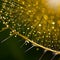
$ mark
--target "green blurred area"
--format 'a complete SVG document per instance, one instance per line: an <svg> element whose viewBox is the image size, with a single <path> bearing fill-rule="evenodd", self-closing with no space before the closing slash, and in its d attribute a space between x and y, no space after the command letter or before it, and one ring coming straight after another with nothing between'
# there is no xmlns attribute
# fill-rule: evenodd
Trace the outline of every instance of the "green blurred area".
<svg viewBox="0 0 60 60"><path fill-rule="evenodd" d="M1 43L0 44L0 59L6 60L4 59L8 58L6 59L9 60L7 59L14 60L12 59L16 60L14 59L19 60L23 60L23 56L24 58L23 53L21 48L20 50L20 47L17 41L18 41L18 38L15 38L13 35L12 37L6 40L5 42ZM11 30L7 29L1 32L0 33L0 42L9 37L9 33L10 31ZM2 25L2 23L0 26L1 29Z"/></svg>

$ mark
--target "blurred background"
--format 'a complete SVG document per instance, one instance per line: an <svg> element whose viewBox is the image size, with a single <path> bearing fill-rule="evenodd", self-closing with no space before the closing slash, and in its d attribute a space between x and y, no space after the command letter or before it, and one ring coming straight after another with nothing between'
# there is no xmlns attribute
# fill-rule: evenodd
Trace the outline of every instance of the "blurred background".
<svg viewBox="0 0 60 60"><path fill-rule="evenodd" d="M28 43L26 42L25 44L25 40L19 36L17 35L10 36L10 34L11 30L8 28L4 28L7 26L4 25L2 20L1 19L1 10L0 13L0 60L39 60L41 57L43 53L44 55L42 59L40 60L51 60L51 59L54 55L54 53L53 53L49 51L48 51L44 54L44 49L43 49L39 47L33 47L33 46L30 42ZM58 55L52 60L60 60L60 55ZM2 0L0 0L0 10L2 7Z"/></svg>

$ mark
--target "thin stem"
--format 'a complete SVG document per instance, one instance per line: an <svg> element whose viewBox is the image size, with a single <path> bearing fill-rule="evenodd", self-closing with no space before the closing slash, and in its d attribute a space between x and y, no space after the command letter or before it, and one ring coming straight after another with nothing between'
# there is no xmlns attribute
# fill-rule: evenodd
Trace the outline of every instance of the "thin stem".
<svg viewBox="0 0 60 60"><path fill-rule="evenodd" d="M13 36L12 34L11 36L10 36L5 39L0 42L3 43Z"/></svg>
<svg viewBox="0 0 60 60"><path fill-rule="evenodd" d="M35 46L32 46L26 50L25 53L34 47Z"/></svg>
<svg viewBox="0 0 60 60"><path fill-rule="evenodd" d="M40 58L38 59L41 60L47 51L48 50L44 50L44 51Z"/></svg>
<svg viewBox="0 0 60 60"><path fill-rule="evenodd" d="M19 47L22 48L23 47L26 42L25 42Z"/></svg>
<svg viewBox="0 0 60 60"><path fill-rule="evenodd" d="M54 60L55 56L56 58L56 53L51 59L52 60Z"/></svg>

